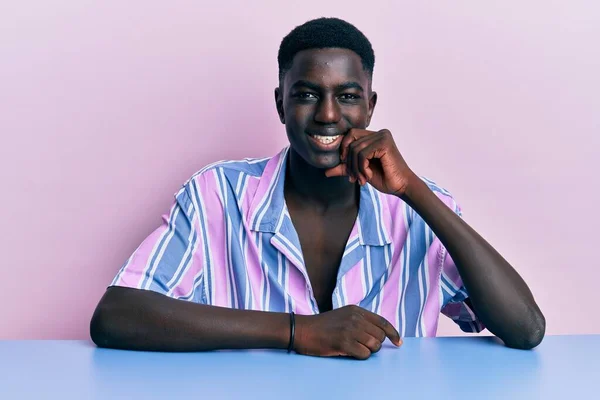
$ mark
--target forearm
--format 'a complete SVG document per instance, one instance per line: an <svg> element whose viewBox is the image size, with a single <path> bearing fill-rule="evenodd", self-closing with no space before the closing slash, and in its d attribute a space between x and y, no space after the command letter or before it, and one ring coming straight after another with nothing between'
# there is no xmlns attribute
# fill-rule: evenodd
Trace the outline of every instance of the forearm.
<svg viewBox="0 0 600 400"><path fill-rule="evenodd" d="M154 292L120 287L110 287L98 305L91 322L90 331L93 341L100 347L155 351L200 351L221 349L286 348L288 344L290 331L289 314L240 310L204 305L173 299Z"/></svg>
<svg viewBox="0 0 600 400"><path fill-rule="evenodd" d="M510 347L527 348L535 347L543 337L545 329L545 320L527 285L514 269L497 251L463 220L445 205L419 178L415 178L408 186L403 198L425 221L444 245L455 263L468 292L475 312L490 331L500 338Z"/></svg>

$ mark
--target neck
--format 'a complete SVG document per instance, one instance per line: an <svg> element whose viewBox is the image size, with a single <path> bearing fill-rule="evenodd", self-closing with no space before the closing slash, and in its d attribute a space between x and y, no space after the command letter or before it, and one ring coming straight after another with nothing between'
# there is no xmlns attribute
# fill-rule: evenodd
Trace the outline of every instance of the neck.
<svg viewBox="0 0 600 400"><path fill-rule="evenodd" d="M290 148L287 163L285 182L285 192L286 196L290 195L302 201L320 209L326 210L330 208L334 208L358 206L358 197L359 193L357 184L349 182L347 177L335 177L329 178L325 176L323 169L316 168L310 165L298 154L294 150Z"/></svg>

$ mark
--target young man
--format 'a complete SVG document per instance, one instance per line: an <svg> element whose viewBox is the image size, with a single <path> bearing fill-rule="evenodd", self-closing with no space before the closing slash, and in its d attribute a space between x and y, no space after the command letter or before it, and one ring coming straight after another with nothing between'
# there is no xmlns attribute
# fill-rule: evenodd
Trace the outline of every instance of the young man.
<svg viewBox="0 0 600 400"><path fill-rule="evenodd" d="M160 228L150 235L125 263L99 303L91 323L91 337L99 347L170 351L253 348L281 348L315 356L348 356L363 359L378 351L386 337L398 347L403 336L435 336L440 312L452 318L465 331L478 332L486 327L512 348L531 349L540 343L545 333L545 320L525 282L500 254L460 218L460 209L449 193L427 180L419 178L406 164L389 130L367 131L378 98L371 85L375 54L368 39L354 26L340 19L320 18L295 28L282 42L279 52L279 86L275 90L276 108L291 145L273 158L213 163L194 175L176 195L173 207Z"/></svg>

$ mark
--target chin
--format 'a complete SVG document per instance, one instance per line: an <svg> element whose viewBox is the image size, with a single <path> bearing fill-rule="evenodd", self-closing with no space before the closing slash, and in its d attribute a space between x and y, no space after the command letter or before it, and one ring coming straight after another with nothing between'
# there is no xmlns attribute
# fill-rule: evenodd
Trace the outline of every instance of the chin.
<svg viewBox="0 0 600 400"><path fill-rule="evenodd" d="M305 163L311 167L323 170L333 168L341 163L339 150L327 152L318 152L314 150L302 143L296 143L290 140L290 147L292 152Z"/></svg>
<svg viewBox="0 0 600 400"><path fill-rule="evenodd" d="M311 158L311 164L315 167L321 169L329 169L335 167L341 163L339 154L335 153L322 153L320 154L314 154Z"/></svg>

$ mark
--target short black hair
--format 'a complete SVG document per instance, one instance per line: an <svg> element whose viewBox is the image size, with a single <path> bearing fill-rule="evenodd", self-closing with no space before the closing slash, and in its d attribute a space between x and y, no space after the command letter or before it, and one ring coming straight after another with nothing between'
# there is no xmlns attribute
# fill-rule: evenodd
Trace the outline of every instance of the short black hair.
<svg viewBox="0 0 600 400"><path fill-rule="evenodd" d="M336 18L317 18L309 21L293 29L281 42L278 54L279 76L280 85L283 80L285 73L291 68L294 56L300 51L310 49L335 48L342 48L350 50L354 52L361 58L363 67L369 74L372 78L375 59L374 52L371 44L364 34L353 25L343 20Z"/></svg>

